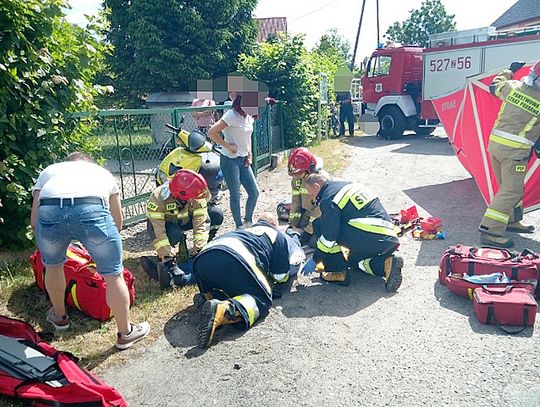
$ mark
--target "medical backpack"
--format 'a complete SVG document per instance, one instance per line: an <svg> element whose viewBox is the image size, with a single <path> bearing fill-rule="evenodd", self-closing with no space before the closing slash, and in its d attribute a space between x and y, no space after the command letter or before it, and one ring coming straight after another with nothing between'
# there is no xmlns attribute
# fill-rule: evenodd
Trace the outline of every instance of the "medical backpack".
<svg viewBox="0 0 540 407"><path fill-rule="evenodd" d="M456 245L448 248L444 253L439 264L439 281L451 291L460 296L472 299L474 290L483 286L490 288L511 286L526 289L533 293L537 287L540 267L540 256L526 249L520 253L503 249L488 247L480 247L461 245ZM466 280L473 276L488 275L498 273L506 278L507 282L484 284Z"/></svg>
<svg viewBox="0 0 540 407"><path fill-rule="evenodd" d="M0 316L0 394L18 398L33 402L34 406L66 406L127 407L127 404L117 390L105 383L98 377L78 365L78 359L69 353L59 351L49 344L43 341L32 327L23 321Z"/></svg>
<svg viewBox="0 0 540 407"><path fill-rule="evenodd" d="M64 265L64 270L66 281L66 289L65 294L66 304L76 308L92 318L102 321L105 321L111 318L111 311L106 302L106 283L104 279L96 270L96 266L87 250L81 244L70 244L67 250L67 259ZM46 271L41 259L41 253L37 249L30 257L30 261L33 269L36 282L38 286L41 290L45 291L44 282L44 275ZM132 306L135 296L134 277L130 271L124 268L123 272L123 276L129 291L130 303Z"/></svg>

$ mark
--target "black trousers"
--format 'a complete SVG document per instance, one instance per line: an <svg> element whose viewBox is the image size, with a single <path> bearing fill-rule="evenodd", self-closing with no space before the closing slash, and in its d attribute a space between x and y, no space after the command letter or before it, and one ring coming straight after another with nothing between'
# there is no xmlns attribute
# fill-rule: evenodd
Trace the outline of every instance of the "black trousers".
<svg viewBox="0 0 540 407"><path fill-rule="evenodd" d="M165 225L166 229L166 233L171 246L175 246L184 239L184 232L192 229L193 227L192 219L190 216L189 222L183 226L178 222L170 221L166 221ZM207 207L208 215L210 222L210 228L219 227L223 222L223 210L217 206L211 205ZM152 225L150 221L147 221L147 233L152 241L155 237L155 233Z"/></svg>
<svg viewBox="0 0 540 407"><path fill-rule="evenodd" d="M272 304L272 300L261 287L257 281L241 262L230 254L217 248L213 248L205 251L196 257L193 266L193 270L200 292L207 293L211 293L217 299L223 300L244 294L249 294L254 298L259 310L259 318L266 316Z"/></svg>
<svg viewBox="0 0 540 407"><path fill-rule="evenodd" d="M344 135L345 133L345 121L347 121L348 125L349 135L352 136L354 135L354 116L352 106L351 107L350 105L345 108L341 107L339 112L340 128L340 135Z"/></svg>

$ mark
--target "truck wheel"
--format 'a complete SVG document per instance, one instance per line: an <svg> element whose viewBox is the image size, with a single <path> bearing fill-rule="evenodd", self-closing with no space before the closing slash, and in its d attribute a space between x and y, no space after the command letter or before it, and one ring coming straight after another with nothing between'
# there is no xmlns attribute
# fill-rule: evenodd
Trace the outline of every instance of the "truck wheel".
<svg viewBox="0 0 540 407"><path fill-rule="evenodd" d="M424 135L426 136L431 134L435 129L435 127L421 127L415 126L413 130L418 135Z"/></svg>
<svg viewBox="0 0 540 407"><path fill-rule="evenodd" d="M377 116L380 124L380 128L379 133L382 137L388 140L395 139L402 136L407 126L407 121L404 115L398 107L393 106L389 106L384 108L379 112Z"/></svg>

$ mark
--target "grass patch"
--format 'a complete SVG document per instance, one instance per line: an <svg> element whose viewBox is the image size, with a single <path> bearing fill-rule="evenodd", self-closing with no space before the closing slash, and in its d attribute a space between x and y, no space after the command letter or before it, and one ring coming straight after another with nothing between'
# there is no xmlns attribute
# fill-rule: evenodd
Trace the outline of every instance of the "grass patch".
<svg viewBox="0 0 540 407"><path fill-rule="evenodd" d="M348 166L350 155L349 151L350 147L345 143L339 139L328 139L323 141L318 145L310 147L310 151L317 156L322 158L324 161L324 169L332 175L338 175Z"/></svg>
<svg viewBox="0 0 540 407"><path fill-rule="evenodd" d="M145 347L152 343L163 331L163 327L169 319L192 304L192 298L197 290L195 286L161 292L157 282L149 280L140 265L138 257L125 259L124 265L135 275L136 300L131 310L131 317L134 322L148 320L152 328L149 337L132 349L124 352L118 352L114 346L116 338L116 327L114 321L101 322L90 318L74 308L67 309L71 320L71 328L64 333L55 335L54 330L45 318L46 311L50 305L44 293L36 286L31 266L27 260L17 260L0 265L0 314L28 322L39 332L43 332L45 337L59 350L68 351L80 358L80 365L91 370L101 365L105 366L135 357L133 352L143 352ZM0 407L25 405L0 396Z"/></svg>

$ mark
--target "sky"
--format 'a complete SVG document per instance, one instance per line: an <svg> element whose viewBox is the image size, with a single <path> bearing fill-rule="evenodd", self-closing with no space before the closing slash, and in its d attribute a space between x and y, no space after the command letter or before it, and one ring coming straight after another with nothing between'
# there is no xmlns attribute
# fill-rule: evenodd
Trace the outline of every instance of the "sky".
<svg viewBox="0 0 540 407"><path fill-rule="evenodd" d="M334 28L351 43L351 53L354 45L362 4L362 0L260 0L254 13L255 17L287 17L288 31L293 34L301 33L305 35L305 43L308 48L313 47L328 29ZM454 14L458 30L474 29L488 26L517 1L515 0L441 0L449 14ZM402 21L408 18L409 11L420 7L422 0L379 0L380 30L381 38L392 23L396 21ZM367 0L360 36L356 62L362 61L365 56L370 55L377 45L376 24L376 0ZM101 5L102 0L68 0L73 9L67 12L69 21L78 24L84 24L84 14L95 14Z"/></svg>

